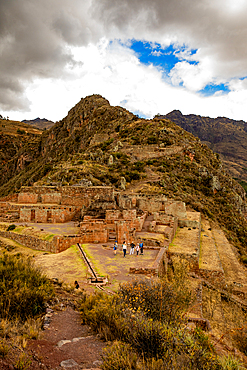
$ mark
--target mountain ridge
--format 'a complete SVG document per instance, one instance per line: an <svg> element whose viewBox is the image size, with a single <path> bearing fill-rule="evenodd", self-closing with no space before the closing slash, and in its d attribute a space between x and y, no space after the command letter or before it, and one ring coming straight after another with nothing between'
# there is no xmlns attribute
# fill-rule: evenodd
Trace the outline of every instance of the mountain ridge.
<svg viewBox="0 0 247 370"><path fill-rule="evenodd" d="M246 196L244 189L226 172L218 154L214 152L197 138L166 118L142 119L122 107L110 105L108 100L99 95L92 95L82 99L69 111L67 116L37 137L35 143L28 147L23 144L19 154L23 154L24 148L26 154L32 156L31 161L21 170L12 171L10 176L0 187L0 196L4 197L11 193L18 191L24 185L57 186L74 186L84 184L114 186L118 191L143 193L148 194L163 194L173 199L183 201L192 209L202 212L205 216L221 225L228 232L228 237L239 251L241 259L247 263L247 228L245 216L247 215ZM16 170L19 158L17 153L12 160L12 168ZM9 164L5 163L5 169Z"/></svg>
<svg viewBox="0 0 247 370"><path fill-rule="evenodd" d="M158 115L157 118L165 118L169 119L187 131L198 137L210 147L214 151L220 154L222 161L233 178L247 182L247 123L242 120L235 120L224 117L211 118L193 114L183 115L179 110L175 110L165 115Z"/></svg>
<svg viewBox="0 0 247 370"><path fill-rule="evenodd" d="M32 120L23 120L20 122L24 123L37 127L37 128L42 130L51 128L55 123L52 121L45 118L40 119L38 116L37 118L36 118Z"/></svg>

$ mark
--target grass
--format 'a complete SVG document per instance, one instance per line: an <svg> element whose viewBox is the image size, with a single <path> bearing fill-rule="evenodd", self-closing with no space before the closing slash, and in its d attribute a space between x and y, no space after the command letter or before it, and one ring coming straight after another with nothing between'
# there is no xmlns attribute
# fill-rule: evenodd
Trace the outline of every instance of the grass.
<svg viewBox="0 0 247 370"><path fill-rule="evenodd" d="M41 238L44 240L47 241L51 241L53 239L54 235L55 234L49 234Z"/></svg>
<svg viewBox="0 0 247 370"><path fill-rule="evenodd" d="M24 321L31 317L34 317L44 311L45 303L53 294L53 289L49 281L39 269L35 268L31 260L22 256L11 255L4 253L0 257L0 317L5 318L17 319Z"/></svg>
<svg viewBox="0 0 247 370"><path fill-rule="evenodd" d="M95 258L93 254L91 254L89 250L89 246L85 244L83 244L82 247L86 255L89 259L90 261L93 265L93 267L99 275L100 276L106 276L107 274L107 273L102 265L99 260Z"/></svg>

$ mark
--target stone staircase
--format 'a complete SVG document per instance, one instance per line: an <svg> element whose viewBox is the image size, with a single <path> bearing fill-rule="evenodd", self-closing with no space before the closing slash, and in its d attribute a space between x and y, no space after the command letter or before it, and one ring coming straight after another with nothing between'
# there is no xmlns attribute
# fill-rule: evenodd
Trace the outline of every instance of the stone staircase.
<svg viewBox="0 0 247 370"><path fill-rule="evenodd" d="M146 232L150 231L150 228L151 224L154 220L154 216L152 215L148 215L145 221L144 222L142 230L142 232Z"/></svg>

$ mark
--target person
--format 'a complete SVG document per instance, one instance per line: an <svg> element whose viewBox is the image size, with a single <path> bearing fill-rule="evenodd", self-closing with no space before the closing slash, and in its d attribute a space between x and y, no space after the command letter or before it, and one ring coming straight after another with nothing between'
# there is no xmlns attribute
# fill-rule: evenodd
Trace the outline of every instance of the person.
<svg viewBox="0 0 247 370"><path fill-rule="evenodd" d="M116 255L117 251L118 244L117 241L115 241L113 249L114 251L114 255Z"/></svg>
<svg viewBox="0 0 247 370"><path fill-rule="evenodd" d="M140 247L139 249L139 243L137 243L136 248L136 252L138 257L139 251Z"/></svg>
<svg viewBox="0 0 247 370"><path fill-rule="evenodd" d="M127 245L125 241L124 241L122 246L123 250L124 258L126 255L127 249Z"/></svg>
<svg viewBox="0 0 247 370"><path fill-rule="evenodd" d="M140 254L143 255L143 242L139 243L140 250Z"/></svg>
<svg viewBox="0 0 247 370"><path fill-rule="evenodd" d="M130 255L134 254L135 243L134 245L133 240L130 245L130 254L129 252Z"/></svg>

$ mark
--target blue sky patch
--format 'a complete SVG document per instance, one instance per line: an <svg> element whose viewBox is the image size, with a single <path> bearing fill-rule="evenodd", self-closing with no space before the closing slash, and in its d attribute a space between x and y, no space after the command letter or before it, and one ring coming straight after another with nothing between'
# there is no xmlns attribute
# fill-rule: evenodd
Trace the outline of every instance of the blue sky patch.
<svg viewBox="0 0 247 370"><path fill-rule="evenodd" d="M141 63L148 65L152 64L157 67L160 67L164 72L169 73L172 69L179 61L184 60L191 64L197 64L198 62L193 59L193 55L195 55L197 50L189 50L186 46L176 47L173 45L163 48L160 44L156 43L152 43L143 41L131 40L130 48L135 51Z"/></svg>
<svg viewBox="0 0 247 370"><path fill-rule="evenodd" d="M199 93L205 97L214 95L216 92L220 92L224 94L226 94L230 92L230 91L229 87L225 84L209 84L205 86L204 89L200 90Z"/></svg>

